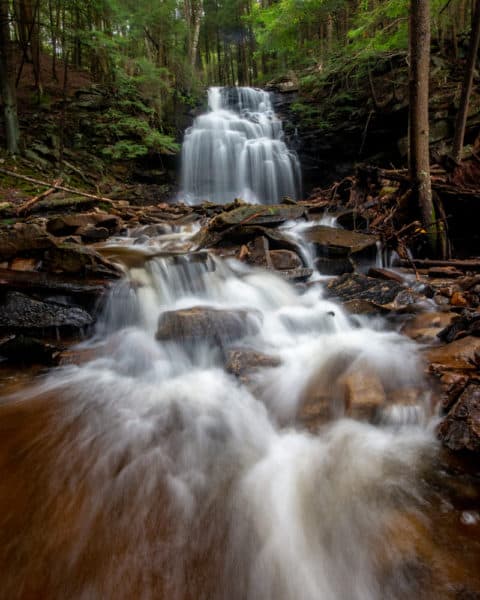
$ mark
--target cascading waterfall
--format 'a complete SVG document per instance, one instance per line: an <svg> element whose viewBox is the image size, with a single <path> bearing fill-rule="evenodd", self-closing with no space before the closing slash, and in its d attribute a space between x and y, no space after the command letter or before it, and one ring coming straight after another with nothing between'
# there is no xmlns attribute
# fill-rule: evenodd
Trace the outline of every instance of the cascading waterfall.
<svg viewBox="0 0 480 600"><path fill-rule="evenodd" d="M284 144L282 123L274 114L268 92L251 88L227 88L211 87L208 92L208 112L197 117L192 127L187 130L182 147L182 195L188 203L195 204L206 200L217 203L227 203L237 198L254 203L270 204L278 202L285 196L298 200L301 190L300 165L297 156Z"/></svg>
<svg viewBox="0 0 480 600"><path fill-rule="evenodd" d="M1 575L4 597L192 599L231 600L396 600L418 596L422 560L413 544L397 543L392 535L400 526L407 536L416 534L415 523L423 518L421 474L429 464L434 442L427 427L428 403L421 399L413 413L393 403L383 408L376 425L344 418L343 412L312 435L296 418L311 381L333 406L338 400L335 381L352 371L374 372L387 392L423 385L414 344L399 335L349 317L338 305L322 298L321 285L315 284L302 293L273 273L212 257L180 260L168 257L147 259L144 267L129 267L125 280L111 293L97 337L82 346L89 355L85 365L59 368L38 387L21 395L23 410L33 402L33 418L19 426L28 428L28 447L16 457L13 479L3 483L15 492L15 503L26 501L31 520L16 523L9 508L0 512L0 527L15 527L15 536L0 548L0 563L9 568ZM278 366L258 368L245 380L225 372L225 349L202 338L189 342L154 340L159 314L197 306L250 312L257 326L233 346L275 357ZM182 241L177 234L160 237L158 249L171 250ZM432 583L431 595L422 589L422 598L439 598Z"/></svg>

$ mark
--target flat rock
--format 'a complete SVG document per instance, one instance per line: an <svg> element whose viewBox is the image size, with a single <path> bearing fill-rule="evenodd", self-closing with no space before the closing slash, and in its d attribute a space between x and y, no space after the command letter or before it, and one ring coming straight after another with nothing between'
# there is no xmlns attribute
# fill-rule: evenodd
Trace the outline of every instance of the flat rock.
<svg viewBox="0 0 480 600"><path fill-rule="evenodd" d="M163 312L159 318L156 339L164 341L174 341L200 344L206 342L223 347L248 335L255 335L259 330L259 319L249 310L224 310L198 306L192 308Z"/></svg>
<svg viewBox="0 0 480 600"><path fill-rule="evenodd" d="M439 343L438 334L451 323L456 314L449 312L428 312L426 313L420 313L408 321L402 329L403 334L421 343Z"/></svg>
<svg viewBox="0 0 480 600"><path fill-rule="evenodd" d="M326 291L326 296L338 298L343 301L356 300L366 300L374 303L378 305L385 305L394 301L400 292L406 290L402 285L394 281L380 280L360 274L352 273L354 274L345 274L329 282Z"/></svg>
<svg viewBox="0 0 480 600"><path fill-rule="evenodd" d="M476 452L480 452L480 385L474 384L469 384L440 425L438 429L438 433L439 437L446 446L454 451L461 451L466 450Z"/></svg>
<svg viewBox="0 0 480 600"><path fill-rule="evenodd" d="M0 229L0 257L3 259L10 259L16 256L36 255L40 252L55 246L55 241L39 224L16 223L15 225L2 227Z"/></svg>
<svg viewBox="0 0 480 600"><path fill-rule="evenodd" d="M281 270L291 270L301 268L303 267L303 263L299 256L294 252L290 250L279 249L277 250L270 250L269 255L271 263L274 269Z"/></svg>
<svg viewBox="0 0 480 600"><path fill-rule="evenodd" d="M319 254L326 257L349 256L363 254L376 255L376 250L377 236L355 232L343 229L334 228L321 225L317 225L305 231L304 238L309 242L314 244Z"/></svg>
<svg viewBox="0 0 480 600"><path fill-rule="evenodd" d="M480 349L480 337L468 336L435 348L430 348L424 355L435 371L462 370L477 370L478 368Z"/></svg>
<svg viewBox="0 0 480 600"><path fill-rule="evenodd" d="M0 330L16 332L51 329L60 329L65 328L78 330L93 324L94 320L90 314L80 307L74 306L67 306L57 303L38 300L19 292L12 291L5 294L0 305Z"/></svg>
<svg viewBox="0 0 480 600"><path fill-rule="evenodd" d="M382 384L378 376L372 372L365 370L359 370L348 373L340 378L339 383L344 386L346 414L352 418L362 420L373 420L378 412L386 403L386 395Z"/></svg>
<svg viewBox="0 0 480 600"><path fill-rule="evenodd" d="M248 224L255 225L268 225L281 223L291 219L298 219L304 215L305 210L302 206L287 204L281 204L277 205L268 205L264 206L258 205L244 205L229 211L222 212L211 221L210 227L217 230L237 225L244 225Z"/></svg>
<svg viewBox="0 0 480 600"><path fill-rule="evenodd" d="M54 247L49 249L45 254L45 267L50 271L56 273L66 273L80 275L92 275L101 277L116 278L120 277L122 273L118 267L104 258L92 248L70 243L59 243Z"/></svg>

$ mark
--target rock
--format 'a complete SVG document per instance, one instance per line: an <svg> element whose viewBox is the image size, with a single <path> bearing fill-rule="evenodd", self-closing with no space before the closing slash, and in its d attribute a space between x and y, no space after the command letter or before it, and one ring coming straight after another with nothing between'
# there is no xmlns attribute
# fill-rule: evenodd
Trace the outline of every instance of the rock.
<svg viewBox="0 0 480 600"><path fill-rule="evenodd" d="M237 376L241 377L260 368L271 368L279 366L281 364L281 360L277 357L271 356L251 349L243 348L228 350L226 356L227 360L225 368L229 372Z"/></svg>
<svg viewBox="0 0 480 600"><path fill-rule="evenodd" d="M238 340L248 335L255 335L260 328L257 316L246 310L224 310L198 306L193 308L162 312L159 318L156 340L192 343L200 343L207 342L223 348L230 343Z"/></svg>
<svg viewBox="0 0 480 600"><path fill-rule="evenodd" d="M456 306L465 307L469 305L468 301L462 292L456 291L451 295L450 301L451 305Z"/></svg>
<svg viewBox="0 0 480 600"><path fill-rule="evenodd" d="M450 449L454 451L460 451L467 450L475 452L480 452L480 385L476 384L469 384L440 425L438 429L438 434L443 443Z"/></svg>
<svg viewBox="0 0 480 600"><path fill-rule="evenodd" d="M440 379L440 384L442 391L442 406L445 411L448 411L463 391L469 381L469 377L464 374L448 371L442 375Z"/></svg>
<svg viewBox="0 0 480 600"><path fill-rule="evenodd" d="M55 246L55 241L43 228L36 224L16 223L14 226L0 227L0 256L4 259L9 259L19 255L25 256L28 255L36 255L40 251L46 250Z"/></svg>
<svg viewBox="0 0 480 600"><path fill-rule="evenodd" d="M41 265L41 261L35 258L14 258L9 266L11 270L18 271L35 271L39 269Z"/></svg>
<svg viewBox="0 0 480 600"><path fill-rule="evenodd" d="M409 320L402 329L403 334L421 343L438 343L438 335L444 328L450 324L455 316L452 312L428 312L419 314Z"/></svg>
<svg viewBox="0 0 480 600"><path fill-rule="evenodd" d="M279 249L277 250L270 250L269 255L273 268L279 270L289 270L298 269L303 267L303 263L299 256L295 252L288 250Z"/></svg>
<svg viewBox="0 0 480 600"><path fill-rule="evenodd" d="M475 312L473 313L468 313L460 316L456 316L437 334L439 339L447 343L449 343L457 339L459 339L468 335L480 336L480 312Z"/></svg>
<svg viewBox="0 0 480 600"><path fill-rule="evenodd" d="M81 236L82 241L87 242L96 242L105 240L109 237L110 233L108 229L104 227L97 227L92 225L88 225L77 230L77 234Z"/></svg>
<svg viewBox="0 0 480 600"><path fill-rule="evenodd" d="M55 273L66 273L80 275L92 275L102 277L117 278L122 275L120 268L106 260L97 252L91 248L69 243L59 243L54 247L49 249L45 254L45 268Z"/></svg>
<svg viewBox="0 0 480 600"><path fill-rule="evenodd" d="M44 214L50 212L60 212L68 210L76 211L87 210L101 203L93 198L89 198L82 196L66 195L62 192L54 194L52 194L47 198L41 200L31 207L30 212L33 213L40 213Z"/></svg>
<svg viewBox="0 0 480 600"><path fill-rule="evenodd" d="M305 231L304 236L307 241L314 244L319 255L329 257L347 256L364 257L374 257L377 251L376 246L377 240L376 236L329 227L320 224Z"/></svg>
<svg viewBox="0 0 480 600"><path fill-rule="evenodd" d="M480 338L476 337L468 336L442 346L430 349L425 353L426 359L430 362L432 370L441 372L453 370L458 370L475 371L478 367L478 359L480 352Z"/></svg>
<svg viewBox="0 0 480 600"><path fill-rule="evenodd" d="M349 257L341 257L331 258L320 256L315 259L315 265L318 271L323 275L341 275L345 273L352 273L354 270L354 265L352 261Z"/></svg>
<svg viewBox="0 0 480 600"><path fill-rule="evenodd" d="M353 315L365 315L384 314L389 312L389 310L379 305L367 300L359 299L353 299L349 300L343 304L343 308L348 312Z"/></svg>
<svg viewBox="0 0 480 600"><path fill-rule="evenodd" d="M356 370L345 375L340 378L339 383L344 386L346 413L351 418L362 420L373 420L377 414L378 410L386 404L386 396L385 391L381 382L377 375L366 370Z"/></svg>
<svg viewBox="0 0 480 600"><path fill-rule="evenodd" d="M81 236L81 230L90 227L106 228L110 234L119 231L122 225L121 219L117 216L99 212L91 212L89 213L75 214L58 216L50 218L47 222L47 231L52 234L60 237L77 234Z"/></svg>
<svg viewBox="0 0 480 600"><path fill-rule="evenodd" d="M55 330L59 329L78 330L92 325L94 320L90 314L80 307L63 305L54 302L37 300L19 292L12 291L6 293L0 305L0 331L20 332L44 330Z"/></svg>
<svg viewBox="0 0 480 600"><path fill-rule="evenodd" d="M214 230L221 230L227 227L238 225L269 225L281 223L291 219L298 219L304 215L305 209L301 206L288 204L270 205L263 206L259 205L250 205L246 204L232 210L223 212L216 216L210 223L209 227Z"/></svg>
<svg viewBox="0 0 480 600"><path fill-rule="evenodd" d="M5 358L9 363L22 364L42 364L51 366L57 364L57 359L61 350L59 346L44 341L36 338L27 336L21 334L19 335L10 335L0 339L0 356Z"/></svg>
<svg viewBox="0 0 480 600"><path fill-rule="evenodd" d="M309 279L313 273L313 269L309 268L300 268L296 269L278 271L277 274L283 278L289 281L305 281Z"/></svg>
<svg viewBox="0 0 480 600"><path fill-rule="evenodd" d="M400 292L406 288L394 281L386 281L380 280L360 274L354 273L352 274L345 274L329 282L326 291L326 296L338 298L343 301L356 300L366 300L374 303L378 305L384 305L393 302Z"/></svg>

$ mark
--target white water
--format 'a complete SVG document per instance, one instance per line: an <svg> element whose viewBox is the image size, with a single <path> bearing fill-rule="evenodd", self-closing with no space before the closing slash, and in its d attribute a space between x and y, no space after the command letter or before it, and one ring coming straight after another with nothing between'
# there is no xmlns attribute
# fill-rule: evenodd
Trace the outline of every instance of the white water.
<svg viewBox="0 0 480 600"><path fill-rule="evenodd" d="M315 284L304 294L272 273L213 258L203 264L158 257L147 262L144 268L132 268L110 298L95 342L97 358L80 367L71 366L55 371L35 393L47 393L63 400L64 411L57 428L77 427L75 435L65 435L49 487L52 497L64 494L64 488L88 490L75 514L81 531L63 549L51 576L65 579L64 597L91 598L139 598L245 600L398 600L415 596L416 580L407 575L418 559L411 548L397 547L389 534L399 514L421 514L421 477L434 443L427 427L428 406L421 402L415 407L389 406L377 417L382 426L342 418L339 377L358 369L376 373L387 392L423 384L415 345L396 334L353 321L336 304L322 298L321 286ZM260 326L259 332L235 343L280 358L280 367L259 369L246 383L225 372L222 351L198 339L193 347L155 340L156 323L162 311L195 306L250 310ZM335 407L339 418L309 434L296 418L304 391L312 382ZM103 562L99 572L83 576L74 591L67 587L90 550L93 536L102 549ZM97 524L105 522L106 534Z"/></svg>
<svg viewBox="0 0 480 600"><path fill-rule="evenodd" d="M247 88L225 88L211 87L208 92L209 112L196 118L193 126L186 131L182 149L182 195L188 203L195 204L206 200L217 203L227 203L237 198L254 203L271 204L280 201L285 195L298 200L301 188L300 166L297 157L288 149L283 140L282 123L274 114L268 93L259 89Z"/></svg>

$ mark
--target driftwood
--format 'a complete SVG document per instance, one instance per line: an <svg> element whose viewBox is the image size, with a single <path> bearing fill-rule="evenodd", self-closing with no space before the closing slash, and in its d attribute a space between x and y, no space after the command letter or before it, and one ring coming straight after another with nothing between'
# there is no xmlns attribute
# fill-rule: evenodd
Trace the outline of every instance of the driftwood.
<svg viewBox="0 0 480 600"><path fill-rule="evenodd" d="M53 182L52 187L38 195L32 198L20 206L17 210L17 215L27 212L34 205L41 200L45 198L57 190L56 186L62 184L62 179L58 179Z"/></svg>
<svg viewBox="0 0 480 600"><path fill-rule="evenodd" d="M0 172L8 176L24 180L37 185L44 186L50 189L63 191L84 197L99 201L108 203L112 205L113 203L111 199L104 197L85 192L72 188L67 187L60 185L55 185L51 183L43 181L27 176L23 175L10 171L6 169L0 168Z"/></svg>

